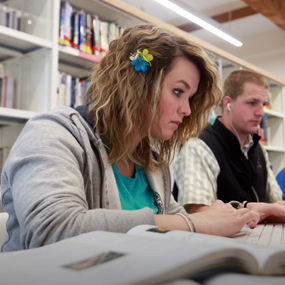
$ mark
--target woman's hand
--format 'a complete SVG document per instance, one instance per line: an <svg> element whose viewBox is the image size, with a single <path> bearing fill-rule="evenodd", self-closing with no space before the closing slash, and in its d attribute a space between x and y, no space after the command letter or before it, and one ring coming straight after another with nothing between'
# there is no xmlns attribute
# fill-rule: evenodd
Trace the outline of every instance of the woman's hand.
<svg viewBox="0 0 285 285"><path fill-rule="evenodd" d="M188 215L193 221L197 232L202 233L223 236L229 236L236 233L240 231L245 224L249 225L252 229L256 226L260 218L259 214L246 208L237 210L229 204L224 204L221 200L216 200L213 204L203 211Z"/></svg>

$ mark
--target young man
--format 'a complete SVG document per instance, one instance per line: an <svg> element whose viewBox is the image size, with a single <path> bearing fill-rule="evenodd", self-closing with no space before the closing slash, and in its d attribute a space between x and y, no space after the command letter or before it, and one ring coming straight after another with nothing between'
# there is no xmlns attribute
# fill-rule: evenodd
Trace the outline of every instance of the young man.
<svg viewBox="0 0 285 285"><path fill-rule="evenodd" d="M191 138L181 150L172 167L172 173L179 190L178 201L191 213L204 210L217 199L231 203L234 208L241 208L246 207L259 213L261 221L265 220L285 222L285 204L282 200L282 191L278 185L270 166L268 155L265 150L259 142L260 137L256 133L261 119L264 115L264 106L268 99L268 84L262 76L252 71L238 70L231 73L226 79L224 85L224 96L222 102L223 111L222 116L217 118L214 124L207 127L202 131L198 138Z"/></svg>

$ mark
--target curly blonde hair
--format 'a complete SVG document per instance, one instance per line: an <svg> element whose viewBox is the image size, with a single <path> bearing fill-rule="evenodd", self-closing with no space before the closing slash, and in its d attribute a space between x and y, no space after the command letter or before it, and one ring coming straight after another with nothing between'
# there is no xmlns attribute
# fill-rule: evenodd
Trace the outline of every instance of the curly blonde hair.
<svg viewBox="0 0 285 285"><path fill-rule="evenodd" d="M109 50L100 63L95 67L91 77L91 83L86 93L87 107L93 118L102 136L108 141L110 163L125 162L129 159L146 169L154 170L158 167L164 168L170 165L172 154L172 150L192 136L197 136L206 124L211 107L218 104L222 96L217 69L204 50L194 43L151 24L142 24L125 30L122 36L110 43ZM162 86L167 73L171 71L175 61L179 57L185 58L194 64L200 72L200 82L196 93L191 101L191 115L184 118L170 140L166 141L152 139L150 131L151 125L155 123L155 116L160 106ZM131 64L130 55L136 52L140 47L141 51L146 48L154 57L147 72L136 72ZM147 127L148 133L134 151L129 149L129 143L133 140L135 131L143 132ZM143 110L148 102L151 116L151 124L146 126L146 116ZM155 160L153 155L154 145L159 154Z"/></svg>

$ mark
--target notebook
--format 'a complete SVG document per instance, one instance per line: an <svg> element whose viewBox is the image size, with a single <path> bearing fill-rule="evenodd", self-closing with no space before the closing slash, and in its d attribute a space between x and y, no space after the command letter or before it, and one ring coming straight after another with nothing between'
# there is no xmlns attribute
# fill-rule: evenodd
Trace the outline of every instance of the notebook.
<svg viewBox="0 0 285 285"><path fill-rule="evenodd" d="M273 224L269 224L266 223L262 224L258 224L256 228L252 229L250 229L247 225L243 227L243 229L238 233L230 237L232 238L241 241L254 244L269 246L285 246L285 224L279 223Z"/></svg>

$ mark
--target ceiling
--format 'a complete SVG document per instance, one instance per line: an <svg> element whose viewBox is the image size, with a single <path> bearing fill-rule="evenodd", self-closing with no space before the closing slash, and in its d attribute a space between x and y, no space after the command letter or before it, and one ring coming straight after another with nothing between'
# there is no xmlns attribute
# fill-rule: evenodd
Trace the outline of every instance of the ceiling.
<svg viewBox="0 0 285 285"><path fill-rule="evenodd" d="M151 15L188 32L192 35L256 65L274 74L285 80L285 70L283 73L283 68L278 71L274 71L274 60L280 65L280 62L285 63L285 0L245 0L241 1L231 0L170 0L178 5L182 3L184 7L189 7L219 22L222 26L241 38L243 45L242 47L236 47L205 30L193 24L186 19L166 8L153 0L146 0L142 1L134 0L121 0ZM277 56L282 57L281 62ZM270 58L277 55L276 59Z"/></svg>

